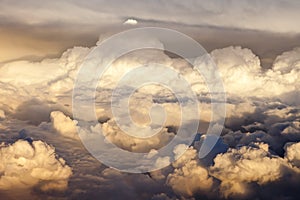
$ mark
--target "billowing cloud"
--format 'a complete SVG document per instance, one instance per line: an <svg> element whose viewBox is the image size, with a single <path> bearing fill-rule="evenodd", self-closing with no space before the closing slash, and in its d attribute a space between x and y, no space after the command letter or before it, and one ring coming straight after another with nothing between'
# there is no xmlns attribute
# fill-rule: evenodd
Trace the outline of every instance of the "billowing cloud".
<svg viewBox="0 0 300 200"><path fill-rule="evenodd" d="M94 197L113 196L116 189L127 197L134 198L142 196L146 198L161 199L191 198L195 197L222 198L257 197L258 188L263 189L286 180L287 187L292 186L291 179L299 175L299 143L300 139L299 112L299 48L279 55L270 69L262 69L259 57L249 49L240 47L229 47L212 51L211 56L218 66L227 92L227 117L224 130L219 143L222 151L216 151L205 165L198 159L196 147L179 146L174 151L176 157L183 147L189 150L170 166L158 171L134 176L108 169L89 156L78 140L68 140L77 137L76 127L78 123L72 119L72 91L77 72L86 55L95 48L76 47L68 50L59 58L33 62L24 61L7 63L0 70L0 113L0 122L1 138L13 143L16 138L27 138L16 134L24 129L35 130L27 133L28 138L40 138L53 145L68 157L67 161L74 170L74 176L70 178L71 170L62 159L55 156L54 148L41 141L20 140L10 145L1 145L1 188L22 187L35 187L46 191L58 188L66 189L68 178L72 183L68 191L75 199L79 197ZM111 68L105 72L96 91L96 109L99 123L94 129L101 129L107 140L128 151L145 152L162 147L170 141L176 134L181 115L178 103L170 91L156 86L145 86L132 95L129 104L133 121L140 125L146 125L150 122L149 111L154 103L165 108L167 115L166 122L159 134L145 140L133 138L127 135L120 129L125 127L133 132L137 132L136 127L124 119L120 128L111 113L110 102L111 93L121 76L135 67L152 60L154 55L155 61L159 61L183 73L199 98L201 110L200 117L201 122L209 122L211 118L210 96L204 81L191 67L187 67L185 62L178 58L172 58L160 51L154 54L134 53L113 63ZM169 162L169 157L162 157L156 160L157 167ZM162 45L158 40L152 40L155 44ZM156 127L150 127L147 131L152 132ZM201 133L205 134L205 127L201 127ZM52 134L54 130L61 135ZM16 177L11 170L16 171ZM83 190L80 185L85 185ZM154 112L154 116L160 115ZM48 173L40 173L41 170Z"/></svg>
<svg viewBox="0 0 300 200"><path fill-rule="evenodd" d="M167 128L163 128L163 129L153 136L148 138L143 138L133 137L129 135L128 135L119 128L115 121L111 119L107 122L103 124L102 123L102 127L103 135L104 135L106 139L122 148L130 151L139 152L147 152L151 150L152 149L158 149L166 145L175 135L174 133L170 132L169 133ZM129 125L129 129L135 128L133 127L135 126L130 127L130 124L126 124L124 125ZM148 129L150 133L154 130ZM147 134L145 133L141 133L141 137L143 134ZM134 131L136 130L132 130L130 131ZM138 132L137 135L139 134Z"/></svg>
<svg viewBox="0 0 300 200"><path fill-rule="evenodd" d="M52 111L50 115L51 122L54 129L61 134L66 137L72 138L74 139L78 139L77 126L76 128L77 123L76 121L71 119L63 113L59 111Z"/></svg>
<svg viewBox="0 0 300 200"><path fill-rule="evenodd" d="M71 168L65 163L64 159L57 156L53 147L41 141L37 141L29 142L25 140L19 140L12 144L1 144L0 149L1 153L0 154L0 190L11 190L36 187L42 191L57 190L65 190L68 184L68 180L72 174Z"/></svg>
<svg viewBox="0 0 300 200"><path fill-rule="evenodd" d="M300 167L300 142L296 143L290 143L286 144L285 150L286 152L285 151L285 156L288 160L290 162L295 166Z"/></svg>
<svg viewBox="0 0 300 200"><path fill-rule="evenodd" d="M251 50L239 47L226 47L228 48L218 49L211 52L212 57L216 63L222 75L227 94L240 96L240 95L256 97L272 97L282 95L292 91L296 94L299 92L295 89L300 86L297 78L299 75L299 71L297 68L297 64L293 61L299 54L297 53L298 49L284 54L276 59L272 68L266 71L261 67L259 58L253 54ZM291 60L287 59L286 54L291 55ZM286 71L282 71L279 66L283 66ZM292 67L284 67L288 65Z"/></svg>
<svg viewBox="0 0 300 200"><path fill-rule="evenodd" d="M175 169L173 173L170 173L167 177L167 184L177 193L183 196L190 197L198 193L208 193L212 189L213 183L213 178L209 176L207 169L199 165L197 152L194 148L189 148L179 159L172 164ZM177 148L182 148L181 146L177 146ZM175 152L177 151L175 148Z"/></svg>
<svg viewBox="0 0 300 200"><path fill-rule="evenodd" d="M215 164L210 168L210 174L220 180L221 180L220 191L225 197L237 195L246 195L251 193L249 184L254 182L260 185L262 185L282 179L286 178L294 174L300 173L299 169L292 166L287 160L269 153L269 149L268 144L257 143L249 146L244 146L238 149L230 149L227 153L218 155L214 160Z"/></svg>
<svg viewBox="0 0 300 200"><path fill-rule="evenodd" d="M273 67L275 71L280 71L281 74L285 74L290 73L296 75L299 70L300 66L300 60L299 62L300 56L300 48L298 47L299 48L294 48L293 50L282 53L282 55L278 55L273 64ZM293 80L294 79L290 80L293 81ZM297 78L296 76L295 78Z"/></svg>

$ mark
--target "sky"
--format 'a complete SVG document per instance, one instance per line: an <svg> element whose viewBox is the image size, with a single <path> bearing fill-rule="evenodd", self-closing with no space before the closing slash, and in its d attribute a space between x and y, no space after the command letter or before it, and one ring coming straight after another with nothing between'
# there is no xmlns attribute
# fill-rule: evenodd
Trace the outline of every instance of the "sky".
<svg viewBox="0 0 300 200"><path fill-rule="evenodd" d="M190 200L207 199L299 199L300 173L300 40L300 2L296 0L219 0L206 1L198 0L176 1L158 0L148 1L118 0L106 1L96 0L82 1L76 0L50 1L24 0L0 0L0 199L113 199ZM148 27L167 28L178 32L155 31ZM201 150L210 145L208 154L201 158ZM179 32L186 35L175 35Z"/></svg>
<svg viewBox="0 0 300 200"><path fill-rule="evenodd" d="M243 45L250 48L266 60L274 58L274 54L278 54L299 45L300 31L297 21L299 17L300 2L291 0L274 1L270 0L256 1L245 0L239 1L174 1L114 1L60 1L42 2L31 0L29 1L1 1L0 39L1 45L0 63L25 58L39 60L47 56L57 56L67 49L76 45L83 46L92 46L98 39L101 34L111 34L126 29L133 28L128 24L122 25L127 19L132 18L138 21L137 27L150 26L156 26L172 28L188 34L197 40L209 51L231 45Z"/></svg>

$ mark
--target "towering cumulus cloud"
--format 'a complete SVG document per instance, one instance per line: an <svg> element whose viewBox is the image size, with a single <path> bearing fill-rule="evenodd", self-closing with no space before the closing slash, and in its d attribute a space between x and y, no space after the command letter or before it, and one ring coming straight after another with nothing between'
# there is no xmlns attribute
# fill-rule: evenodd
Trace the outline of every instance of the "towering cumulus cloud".
<svg viewBox="0 0 300 200"><path fill-rule="evenodd" d="M223 49L218 49L211 52L212 57L215 61L221 73L226 89L227 94L231 95L235 95L239 97L260 97L262 98L278 96L289 92L298 93L297 88L299 88L299 81L297 81L299 76L299 48L297 48L292 51L284 53L276 58L272 68L268 70L264 69L261 67L259 58L253 54L253 52L249 49L238 47L228 47Z"/></svg>
<svg viewBox="0 0 300 200"><path fill-rule="evenodd" d="M42 141L33 141L19 140L12 144L1 144L0 149L0 190L12 190L36 187L42 191L57 190L65 190L67 187L69 178L72 174L71 168L65 163L64 159L58 157L55 152L55 149Z"/></svg>

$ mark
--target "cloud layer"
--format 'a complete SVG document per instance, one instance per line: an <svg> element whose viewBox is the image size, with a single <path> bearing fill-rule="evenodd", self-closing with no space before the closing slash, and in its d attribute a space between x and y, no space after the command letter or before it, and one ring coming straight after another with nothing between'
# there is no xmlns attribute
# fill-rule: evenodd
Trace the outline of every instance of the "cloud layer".
<svg viewBox="0 0 300 200"><path fill-rule="evenodd" d="M58 59L46 59L40 62L21 61L8 63L0 68L0 138L11 143L1 145L0 164L0 188L12 190L16 187L25 188L37 188L43 191L55 189L66 189L67 193L62 195L77 199L81 197L114 199L131 198L162 199L195 198L218 199L231 198L235 199L246 198L272 198L276 195L282 198L297 198L297 193L300 162L300 149L299 80L299 47L284 53L276 58L270 70L261 67L260 59L250 49L234 46L215 50L209 53L218 66L227 92L227 115L221 139L209 162L198 159L197 150L199 143L195 142L194 147L178 146L172 152L178 157L182 149L188 148L185 154L170 166L154 172L132 175L118 172L102 165L88 154L78 139L77 132L78 124L72 117L72 91L77 72L86 55L95 48L76 47L68 50ZM96 130L102 128L105 138L127 151L146 152L163 146L176 135L180 117L180 108L174 95L164 88L155 86L146 86L137 90L130 100L130 108L133 120L140 125L146 125L150 122L149 111L153 103L160 105L166 109L167 120L160 134L147 140L131 138L120 130L110 109L110 99L112 90L121 76L130 69L153 60L170 66L176 70L182 72L199 98L201 135L206 133L207 125L211 118L210 94L201 75L195 74L193 69L182 59L169 57L162 52L148 52L146 53L132 53L113 63L111 68L105 73L96 92L96 108L99 124L92 128ZM156 164L160 166L169 161L168 157L158 158ZM53 147L47 144L54 144L57 153L68 160L68 166L63 159L58 157ZM129 122L124 122L124 126L133 131L135 127ZM264 193L275 188L277 192L265 194ZM116 197L116 190L121 193ZM69 179L70 185L66 187Z"/></svg>
<svg viewBox="0 0 300 200"><path fill-rule="evenodd" d="M170 23L176 23L193 26L212 26L229 28L261 30L275 32L294 32L299 33L299 29L295 24L295 19L299 18L299 2L290 0L286 1L279 0L275 1L268 0L264 0L254 4L253 2L248 0L236 1L213 2L197 1L189 1L185 2L179 1L150 1L137 1L133 3L130 1L121 1L117 0L111 1L103 6L104 1L94 1L84 4L80 1L66 2L54 1L43 4L33 0L24 2L14 1L3 1L1 9L3 14L3 18L10 19L10 22L17 22L30 25L39 24L43 25L60 22L66 24L99 25L104 26L110 24L122 23L126 18L131 17L139 19L142 21L150 21ZM237 17L243 16L242 20Z"/></svg>

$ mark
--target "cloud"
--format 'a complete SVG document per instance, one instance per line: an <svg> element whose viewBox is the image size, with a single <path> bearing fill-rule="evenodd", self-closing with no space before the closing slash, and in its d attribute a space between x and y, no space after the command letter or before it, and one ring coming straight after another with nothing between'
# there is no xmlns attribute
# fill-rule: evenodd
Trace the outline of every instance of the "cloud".
<svg viewBox="0 0 300 200"><path fill-rule="evenodd" d="M71 113L71 97L74 80L78 68L90 49L82 47L75 47L64 52L60 58L56 59L46 59L40 62L30 62L28 61L12 62L6 64L0 68L0 82L1 86L0 90L1 94L0 101L1 103L0 108L9 113L15 112L16 117L19 119L28 120L36 124L42 121L48 121L51 110L67 110Z"/></svg>
<svg viewBox="0 0 300 200"><path fill-rule="evenodd" d="M224 130L217 146L207 164L198 159L196 149L182 145L173 150L178 157L183 148L188 148L187 152L170 166L156 172L135 176L119 173L102 165L90 157L78 141L67 138L77 138L76 123L72 118L72 91L76 74L85 56L95 48L76 47L68 50L59 58L33 62L25 61L8 63L0 68L0 108L5 115L0 121L1 138L11 142L12 138L23 136L14 136L23 129L35 130L25 138L40 138L59 149L71 164L75 176L70 177L70 168L60 159L52 156L54 148L41 141L28 142L20 140L10 145L2 145L1 167L6 167L0 182L7 181L1 186L36 187L43 191L58 188L66 188L67 180L72 181L72 185L68 192L76 199L78 197L113 196L116 190L131 198L143 197L157 199L195 198L199 196L207 198L220 198L259 197L260 191L268 187L272 188L286 180L286 187L293 186L290 175L299 175L299 160L298 156L300 136L298 99L299 87L298 79L299 75L298 63L299 48L279 55L270 69L262 69L259 58L250 49L239 47L229 47L212 51L211 55L220 69L227 92L227 117ZM170 65L176 70L181 71L191 84L201 103L201 121L209 122L211 118L210 103L210 95L201 76L196 74L191 67L187 67L185 62L177 58L171 58L161 52L147 53L134 53L115 62L102 78L96 91L96 110L100 123L94 129L102 129L107 140L128 151L145 152L160 148L169 142L176 134L181 115L179 106L174 95L165 89L154 86L140 88L130 99L130 108L134 122L140 125L147 125L149 121L149 110L154 103L165 108L168 117L162 129L161 133L145 140L130 137L121 131L112 115L109 102L112 90L122 75L136 66L146 63L154 58L166 65ZM135 126L124 120L121 125L134 132L139 133ZM157 167L169 162L169 157L162 157L156 160ZM13 178L9 165L17 172L17 178ZM147 42L163 45L158 41L152 40ZM43 174L36 168L40 168L48 173ZM156 130L156 127L150 127L148 131ZM61 135L51 134L54 130ZM201 131L205 134L205 128L201 127ZM121 45L127 45L126 40ZM231 148L226 151L227 145ZM24 182L20 177L25 177ZM117 198L124 197L120 194ZM283 189L278 191L284 193Z"/></svg>
<svg viewBox="0 0 300 200"><path fill-rule="evenodd" d="M299 62L300 56L300 48L298 47L299 48L294 48L293 50L285 52L278 56L276 58L273 64L273 68L275 71L279 71L281 74L285 74L290 73L296 75L297 75L297 73L300 69L300 60ZM293 81L293 80L294 79L290 80Z"/></svg>
<svg viewBox="0 0 300 200"><path fill-rule="evenodd" d="M16 61L7 63L0 68L2 82L11 83L15 85L34 85L43 83L43 85L49 84L53 87L52 85L63 78L67 79L74 71L80 65L84 58L90 50L88 48L80 47L74 47L74 48L67 50L62 54L60 58L50 59L45 59L40 62L32 62L24 60L22 61ZM47 73L44 73L46 69Z"/></svg>
<svg viewBox="0 0 300 200"><path fill-rule="evenodd" d="M199 163L197 159L198 155L196 150L190 147L179 159L171 165L175 168L173 173L170 173L167 177L166 184L170 186L174 191L176 193L187 197L191 197L198 193L208 193L212 189L213 183L213 179L209 175L207 169L199 165ZM177 148L181 148L179 145ZM175 151L176 153L176 148Z"/></svg>
<svg viewBox="0 0 300 200"><path fill-rule="evenodd" d="M171 196L170 198L167 194L163 193L159 193L161 194L157 194L152 197L151 200L176 200L176 197L171 198Z"/></svg>
<svg viewBox="0 0 300 200"><path fill-rule="evenodd" d="M137 20L133 19L128 19L122 24L128 25L126 24L131 25L135 25L139 22Z"/></svg>
<svg viewBox="0 0 300 200"><path fill-rule="evenodd" d="M285 136L291 140L295 140L293 141L299 140L300 124L300 122L298 121L294 121L292 122L288 122L290 123L283 124L285 128L282 130L281 135Z"/></svg>
<svg viewBox="0 0 300 200"><path fill-rule="evenodd" d="M70 2L51 1L46 4L41 5L32 0L25 3L16 1L3 1L1 9L3 21L17 22L27 25L44 25L57 23L58 21L66 25L71 24L95 26L115 25L119 22L124 20L124 16L129 16L146 21L149 19L157 23L177 23L189 26L201 25L205 25L223 28L259 30L287 33L294 32L299 33L299 28L293 23L295 18L299 18L299 3L292 1L284 1L284 6L282 6L282 1L277 1L265 0L255 4L248 0L238 1L215 2L205 3L205 1L189 2L183 2L178 0L170 2L168 1L138 1L133 4L129 0L124 1L116 0L108 2L104 5L102 1L94 1L84 4L78 0ZM49 12L53 13L53 15L44 14Z"/></svg>
<svg viewBox="0 0 300 200"><path fill-rule="evenodd" d="M88 172L85 177L86 179L79 183L78 183L77 187L80 187L82 192L75 196L73 196L77 199L87 198L90 199L96 198L99 199L138 199L142 198L149 199L155 194L159 194L165 191L165 186L159 184L159 183L148 176L143 174L134 174L122 173L118 171L111 168L107 168L100 171L94 173ZM88 183L94 183L92 184L87 184L87 178L89 181ZM79 179L83 177L77 178Z"/></svg>
<svg viewBox="0 0 300 200"><path fill-rule="evenodd" d="M72 174L71 168L65 163L64 159L58 157L55 152L55 149L42 141L34 141L31 143L24 140L19 140L14 143L6 145L2 143L0 147L1 152L0 157L1 164L0 165L0 190L12 190L36 187L42 191L57 190L65 190L68 184L68 180Z"/></svg>
<svg viewBox="0 0 300 200"><path fill-rule="evenodd" d="M59 111L53 111L52 113L51 111L50 117L53 128L59 133L64 136L67 137L74 139L79 139L77 131L77 121L73 120L69 117L67 116L63 113Z"/></svg>
<svg viewBox="0 0 300 200"><path fill-rule="evenodd" d="M44 121L48 121L49 120L49 116L52 108L46 103L40 100L36 99L30 99L32 100L22 102L16 109L15 112L14 117L21 120L27 121L30 123L37 125Z"/></svg>
<svg viewBox="0 0 300 200"><path fill-rule="evenodd" d="M238 149L231 149L227 152L219 155L214 159L215 165L210 168L210 174L215 177L221 181L220 187L220 191L226 198L230 196L251 194L250 183L257 183L258 185L262 185L279 180L280 179L284 179L289 182L288 177L292 175L300 172L299 169L295 168L288 162L283 158L273 155L269 151L269 146L266 144L260 143L256 143L248 146L244 146Z"/></svg>
<svg viewBox="0 0 300 200"><path fill-rule="evenodd" d="M125 133L121 130L113 119L110 119L109 121L103 124L102 123L102 128L103 134L107 140L108 140L114 144L124 149L135 152L147 152L151 150L152 149L158 149L166 145L175 135L174 133L170 132L169 133L167 128L164 128L155 135L151 137L147 138L132 137L126 133ZM135 131L133 126L129 124L125 124L123 125L128 126L129 130L133 128L134 129L130 131ZM147 129L150 133L152 132L151 128ZM168 159L166 158L161 161ZM140 134L144 134L146 133L142 133Z"/></svg>
<svg viewBox="0 0 300 200"><path fill-rule="evenodd" d="M239 47L226 47L228 48L218 49L211 52L211 55L218 67L222 76L227 94L232 95L262 98L278 96L291 91L297 92L296 88L299 84L297 78L300 74L296 67L285 67L285 73L282 73L279 66L286 65L293 66L286 57L280 56L275 60L272 68L266 71L261 67L259 58L253 54L251 50ZM291 55L291 63L294 60L298 50L296 49L288 54Z"/></svg>
<svg viewBox="0 0 300 200"><path fill-rule="evenodd" d="M170 2L166 1L148 1L144 0L132 2L116 0L108 2L98 1L93 1L84 4L78 0L70 2L52 1L41 5L33 0L29 0L25 3L17 1L10 1L4 0L1 5L1 31L0 38L1 48L0 61L6 61L25 59L39 60L48 56L55 56L73 45L79 45L92 46L100 34L113 33L132 27L121 25L126 19L138 19L138 23L144 26L155 26L171 28L187 33L199 41L210 50L234 44L239 44L250 47L261 55L266 55L265 60L270 60L269 52L273 55L289 49L295 45L299 45L299 27L294 25L293 20L299 18L299 4L294 1L276 1L264 0L255 4L251 1L247 0L240 1L212 2L208 5L206 1L188 2L182 2L178 0Z"/></svg>

